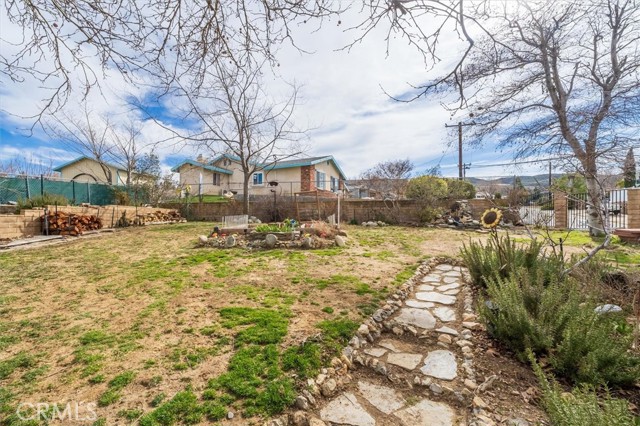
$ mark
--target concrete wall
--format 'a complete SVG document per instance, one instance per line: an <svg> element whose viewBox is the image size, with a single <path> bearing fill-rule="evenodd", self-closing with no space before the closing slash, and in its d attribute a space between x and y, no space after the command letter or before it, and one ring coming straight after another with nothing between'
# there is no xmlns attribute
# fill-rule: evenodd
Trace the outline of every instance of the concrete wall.
<svg viewBox="0 0 640 426"><path fill-rule="evenodd" d="M23 210L18 214L0 214L0 239L9 239L22 238L30 236L42 234L40 217L44 214L44 209L30 209ZM58 211L75 214L88 215L94 215L100 218L103 224L103 228L110 228L114 227L120 217L124 214L128 219L133 220L137 214L143 214L152 213L158 211L168 212L173 209L164 208L142 207L122 206L108 205L110 206L92 206L88 207L68 206L58 206ZM51 212L55 211L56 206L48 206Z"/></svg>
<svg viewBox="0 0 640 426"><path fill-rule="evenodd" d="M393 202L380 200L341 199L341 221L346 222L354 220L358 223L371 220L380 220L391 223L419 223L419 215L422 205L412 200L401 200ZM298 218L302 220L317 220L319 215L321 219L337 213L337 198L319 198L319 204L314 196L299 197L299 201L297 207L292 197L277 197L276 202L277 210L283 218L289 217ZM163 207L171 208L180 210L184 216L192 220L221 221L223 216L241 214L242 208L242 202L236 201L228 203L194 203L187 206L183 204L164 204ZM252 197L250 203L251 214L264 221L270 221L273 208L273 198L269 196L263 197ZM474 218L478 219L486 208L490 208L490 202L486 200L470 200L469 202ZM451 201L443 201L441 208L447 208L451 205ZM489 207L484 205L488 202Z"/></svg>

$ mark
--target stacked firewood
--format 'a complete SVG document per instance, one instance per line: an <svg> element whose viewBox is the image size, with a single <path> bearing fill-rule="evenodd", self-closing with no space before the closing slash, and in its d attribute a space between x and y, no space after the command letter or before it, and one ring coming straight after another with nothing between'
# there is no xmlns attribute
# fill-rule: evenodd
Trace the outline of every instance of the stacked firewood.
<svg viewBox="0 0 640 426"><path fill-rule="evenodd" d="M52 212L41 217L41 219L44 223L43 229L44 229L46 233L47 228L50 235L68 235L75 236L80 235L86 231L91 230L97 230L102 228L102 222L100 218L94 215L78 215L58 211L60 212L54 213Z"/></svg>
<svg viewBox="0 0 640 426"><path fill-rule="evenodd" d="M175 222L182 222L186 221L180 214L178 211L173 210L166 213L161 211L154 212L145 214L139 214L134 221L134 224L139 225L143 225L147 223L166 222L174 223Z"/></svg>

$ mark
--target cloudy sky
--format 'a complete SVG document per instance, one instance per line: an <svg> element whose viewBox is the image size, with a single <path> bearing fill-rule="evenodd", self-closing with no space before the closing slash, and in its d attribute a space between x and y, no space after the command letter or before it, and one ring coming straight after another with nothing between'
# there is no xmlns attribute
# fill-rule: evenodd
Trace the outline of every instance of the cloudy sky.
<svg viewBox="0 0 640 426"><path fill-rule="evenodd" d="M301 85L302 102L295 111L294 120L298 128L308 128L310 147L307 156L333 155L349 177L357 177L361 172L379 162L391 159L411 158L418 173L439 164L444 176L457 176L457 134L454 129L446 129L444 125L458 122L442 105L446 98L421 99L411 103L401 103L391 100L384 92L396 95L406 94L412 84L418 84L434 77L453 60L460 45L455 38L443 39L442 62L431 71L427 71L421 56L401 39L392 39L389 56L385 54L384 28L374 31L348 51L340 49L352 42L358 33L346 29L362 21L355 10L342 16L340 25L334 20L325 22L319 31L313 26L296 28L295 39L300 46L313 54L305 54L285 45L278 54L280 65L277 72L281 78ZM30 134L32 120L21 118L34 115L47 92L36 84L10 82L3 75L0 90L0 163L18 156L54 166L78 156L59 141L53 139L37 128ZM128 85L119 74L108 72L101 85L102 92L94 91L89 94L89 104L92 112L107 114L115 121L126 121L132 113L125 101L129 95L145 97L145 89ZM512 162L512 151L501 152L489 146L482 148L465 148L464 162L472 164L468 176L497 176L546 172L546 164L541 165L485 167L486 165ZM166 170L186 158L195 158L198 152L184 147L161 146L158 150ZM151 142L163 139L166 134L149 120L143 128L143 138ZM1 39L8 40L17 37L22 31L8 23L3 15L0 19ZM276 78L267 81L276 92L282 85ZM80 95L76 93L69 103L77 106ZM0 47L5 52L13 48L3 41Z"/></svg>

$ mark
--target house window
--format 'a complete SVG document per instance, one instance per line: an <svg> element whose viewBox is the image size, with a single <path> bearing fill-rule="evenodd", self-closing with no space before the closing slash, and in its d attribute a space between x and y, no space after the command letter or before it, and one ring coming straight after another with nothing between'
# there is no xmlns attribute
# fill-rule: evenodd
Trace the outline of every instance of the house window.
<svg viewBox="0 0 640 426"><path fill-rule="evenodd" d="M263 173L261 172L257 173L254 173L253 176L253 185L262 185L263 183Z"/></svg>
<svg viewBox="0 0 640 426"><path fill-rule="evenodd" d="M339 188L338 179L332 176L330 178L330 183L331 187L330 188L332 192L338 191Z"/></svg>
<svg viewBox="0 0 640 426"><path fill-rule="evenodd" d="M213 185L216 186L220 186L221 180L221 175L218 173L213 173Z"/></svg>
<svg viewBox="0 0 640 426"><path fill-rule="evenodd" d="M318 171L316 171L316 188L319 189L325 189L325 181L326 177L325 173Z"/></svg>

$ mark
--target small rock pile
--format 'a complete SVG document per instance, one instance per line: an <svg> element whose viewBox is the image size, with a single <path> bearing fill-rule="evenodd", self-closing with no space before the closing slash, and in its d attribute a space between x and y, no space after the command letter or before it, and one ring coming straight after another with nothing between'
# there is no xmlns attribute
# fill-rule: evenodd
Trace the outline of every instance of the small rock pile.
<svg viewBox="0 0 640 426"><path fill-rule="evenodd" d="M448 211L441 215L439 215L433 224L438 227L451 228L458 228L462 227L467 228L479 228L481 223L477 220L474 220L467 200L461 200L453 203L450 207Z"/></svg>
<svg viewBox="0 0 640 426"><path fill-rule="evenodd" d="M382 221L365 221L367 222L362 222L361 226L368 227L381 227L388 226L388 224Z"/></svg>
<svg viewBox="0 0 640 426"><path fill-rule="evenodd" d="M225 248L227 249L236 247L248 249L320 249L334 246L341 247L347 247L347 238L346 233L342 232L332 238L323 238L317 235L303 233L297 231L293 233L258 233L223 235L217 235L209 237L201 234L198 238L198 247L204 247Z"/></svg>
<svg viewBox="0 0 640 426"><path fill-rule="evenodd" d="M251 224L261 224L262 222L261 220L254 216L250 216L248 219L248 223Z"/></svg>

